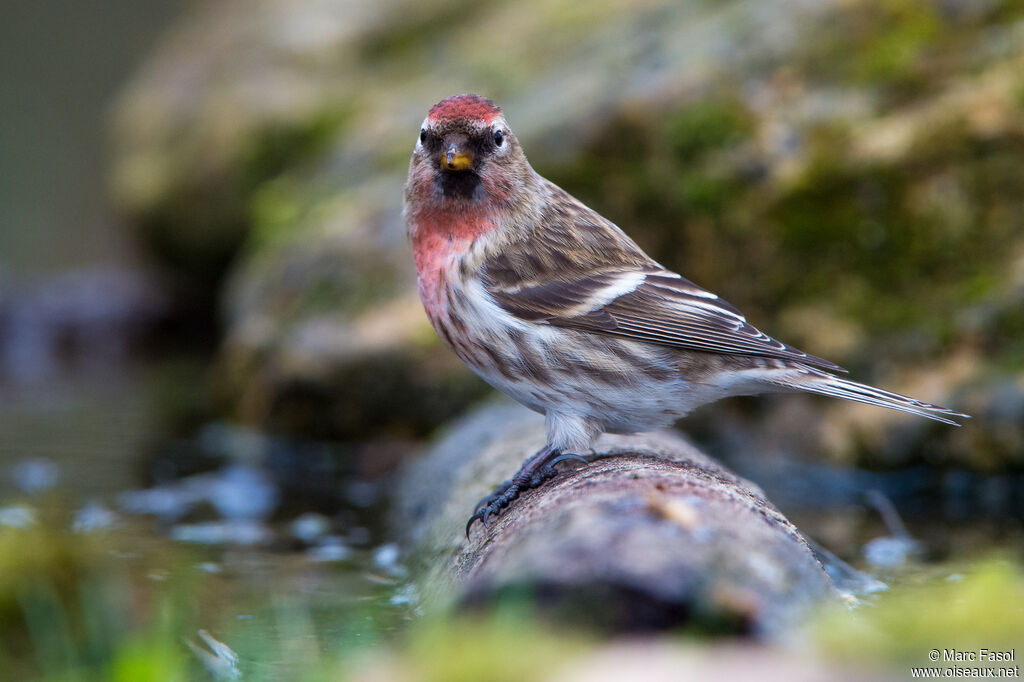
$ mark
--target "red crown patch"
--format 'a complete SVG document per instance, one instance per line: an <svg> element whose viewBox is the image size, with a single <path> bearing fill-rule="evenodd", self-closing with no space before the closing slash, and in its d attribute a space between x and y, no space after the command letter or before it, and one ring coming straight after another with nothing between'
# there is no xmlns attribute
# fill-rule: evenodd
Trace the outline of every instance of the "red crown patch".
<svg viewBox="0 0 1024 682"><path fill-rule="evenodd" d="M447 97L429 109L428 117L434 121L461 118L481 120L486 123L490 123L493 119L501 113L500 108L487 98L472 94L463 94Z"/></svg>

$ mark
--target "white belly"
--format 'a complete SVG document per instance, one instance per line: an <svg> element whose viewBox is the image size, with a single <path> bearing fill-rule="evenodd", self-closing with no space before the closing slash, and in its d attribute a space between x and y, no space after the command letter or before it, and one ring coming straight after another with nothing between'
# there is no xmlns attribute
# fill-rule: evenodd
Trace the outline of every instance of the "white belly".
<svg viewBox="0 0 1024 682"><path fill-rule="evenodd" d="M628 433L666 427L697 406L721 396L711 397L707 386L689 384L677 371L676 355L668 349L615 337L527 322L514 317L495 304L479 283L472 282L450 292L445 316L433 321L442 337L451 340L452 349L485 381L512 398L538 412L574 415L599 422L603 430Z"/></svg>

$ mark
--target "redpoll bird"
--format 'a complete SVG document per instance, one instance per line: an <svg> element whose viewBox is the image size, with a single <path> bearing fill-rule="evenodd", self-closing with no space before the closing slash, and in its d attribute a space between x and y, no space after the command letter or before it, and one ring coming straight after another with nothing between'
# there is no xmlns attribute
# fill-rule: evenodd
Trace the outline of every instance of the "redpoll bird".
<svg viewBox="0 0 1024 682"><path fill-rule="evenodd" d="M527 460L515 475L482 501L468 523L500 514L520 493L553 477L559 461L581 458L601 432L630 433L668 426L700 405L729 396L784 391L806 391L890 408L956 425L949 417L965 416L948 409L832 375L841 367L775 340L753 327L735 307L654 261L618 227L534 171L497 105L476 94L448 97L431 108L419 131L404 191L404 212L417 266L419 295L438 336L477 374L503 392L546 417L547 445Z"/></svg>

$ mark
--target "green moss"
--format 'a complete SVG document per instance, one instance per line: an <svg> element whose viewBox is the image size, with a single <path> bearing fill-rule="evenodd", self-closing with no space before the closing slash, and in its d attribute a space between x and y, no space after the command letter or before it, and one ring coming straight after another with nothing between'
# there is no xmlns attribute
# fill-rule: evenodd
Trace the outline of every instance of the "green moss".
<svg viewBox="0 0 1024 682"><path fill-rule="evenodd" d="M945 89L951 80L962 76L979 65L979 44L987 41L1018 19L1021 10L1019 2L1002 2L973 7L969 10L913 0L863 0L832 7L830 24L843 29L805 36L789 63L789 68L812 81L858 88L870 88L882 110L891 109Z"/></svg>
<svg viewBox="0 0 1024 682"><path fill-rule="evenodd" d="M319 113L311 114L300 121L268 126L251 137L246 148L240 152L239 169L243 185L254 189L264 182L314 159L328 149L330 144L344 127L351 114L343 107L322 109Z"/></svg>
<svg viewBox="0 0 1024 682"><path fill-rule="evenodd" d="M244 216L249 234L245 244L250 251L272 246L297 238L299 233L309 222L308 218L326 200L319 196L311 167L328 149L350 118L350 111L339 107L325 110L296 124L271 127L252 137L249 148L243 151L239 164L246 205Z"/></svg>
<svg viewBox="0 0 1024 682"><path fill-rule="evenodd" d="M281 177L265 183L253 192L249 205L249 217L252 228L246 243L247 249L253 253L291 242L300 236L306 222L304 219L309 210L309 198L295 178Z"/></svg>
<svg viewBox="0 0 1024 682"><path fill-rule="evenodd" d="M545 174L625 228L649 252L701 282L714 284L713 270L731 268L730 258L721 251L709 253L702 248L718 249L724 240L716 239L721 232L735 232L746 209L736 201L745 194L748 181L735 161L748 158L743 151L753 135L753 113L723 87L723 91L707 100L687 103L663 114L631 114L615 120L585 148L574 162L555 168L542 169Z"/></svg>
<svg viewBox="0 0 1024 682"><path fill-rule="evenodd" d="M850 661L890 661L923 666L930 665L927 653L934 649L979 650L1006 650L1020 646L1020 633L1024 632L1024 573L1019 562L1001 559L990 559L971 568L963 578L954 580L934 579L921 584L900 585L880 595L877 602L849 611L842 607L829 609L812 622L807 631L827 655Z"/></svg>
<svg viewBox="0 0 1024 682"><path fill-rule="evenodd" d="M679 180L678 195L683 205L694 213L701 214L717 214L723 210L731 199L736 195L738 189L736 179L725 172L704 169L687 172L683 172Z"/></svg>
<svg viewBox="0 0 1024 682"><path fill-rule="evenodd" d="M286 315L296 319L304 319L327 314L359 314L379 302L388 300L398 292L399 284L396 274L384 265L371 263L356 263L349 260L348 267L341 271L322 271L305 281L295 303Z"/></svg>
<svg viewBox="0 0 1024 682"><path fill-rule="evenodd" d="M345 109L339 107L324 110L294 124L281 124L253 133L227 173L211 178L185 164L162 200L138 218L142 238L161 263L177 276L178 297L184 306L201 310L211 315L220 282L249 234L252 223L252 204L255 195L260 217L280 227L290 224L284 219L283 193L271 189L268 196L258 196L263 186L285 172L311 163L325 151L349 117Z"/></svg>
<svg viewBox="0 0 1024 682"><path fill-rule="evenodd" d="M1002 372L1024 372L1024 296L1016 293L995 308L984 322L981 332L978 336L978 344L982 352L991 359L995 367Z"/></svg>
<svg viewBox="0 0 1024 682"><path fill-rule="evenodd" d="M1006 248L1020 224L1024 208L1012 193L1001 193L997 187L1024 181L1024 174L1004 162L1005 155L1021 142L1012 138L1002 140L999 148L977 143L964 133L953 133L953 138L932 147L923 146L911 157L894 164L852 165L826 160L814 166L798 184L775 200L766 216L789 263L783 265L783 272L795 272L800 258L810 265L794 283L797 297L810 297L826 290L848 316L857 318L872 331L925 326L949 319L942 312L989 292L997 281L989 275L1007 259ZM990 220L998 215L1017 215L1013 220Z"/></svg>
<svg viewBox="0 0 1024 682"><path fill-rule="evenodd" d="M739 100L727 97L719 97L703 100L668 115L665 127L666 140L673 153L684 161L690 162L709 152L723 149L743 141L748 137L752 129L752 116Z"/></svg>
<svg viewBox="0 0 1024 682"><path fill-rule="evenodd" d="M855 78L868 82L901 80L906 87L909 76L915 73L926 51L935 41L943 27L936 7L925 3L902 0L888 0L876 4L877 15L870 24L874 30L869 32L854 54L853 71Z"/></svg>
<svg viewBox="0 0 1024 682"><path fill-rule="evenodd" d="M260 282L265 291L265 306L282 324L320 314L359 313L375 304L393 297L405 282L397 269L394 256L387 248L364 243L357 237L345 238L364 229L362 225L345 225L342 221L370 220L364 216L345 211L349 199L330 192L323 195L291 177L282 177L266 184L255 194L251 206L253 228L246 245L250 282ZM322 231L327 223L337 223L337 236L324 236Z"/></svg>
<svg viewBox="0 0 1024 682"><path fill-rule="evenodd" d="M379 29L369 31L360 38L357 47L360 58L370 67L384 61L404 58L414 62L418 55L435 53L439 45L444 46L451 33L470 23L474 17L487 8L490 3L479 0L445 0L429 4L401 4L379 23Z"/></svg>
<svg viewBox="0 0 1024 682"><path fill-rule="evenodd" d="M482 679L491 682L513 682L551 677L560 664L570 661L588 646L588 639L582 631L553 630L521 611L512 610L485 617L460 616L453 619L433 619L419 624L411 630L404 648L404 659L408 668L418 673L416 679L422 682L477 682Z"/></svg>
<svg viewBox="0 0 1024 682"><path fill-rule="evenodd" d="M651 255L743 308L753 320L776 319L787 306L825 306L843 320L855 320L872 343L858 350L865 354L934 352L958 339L957 318L948 311L971 305L998 291L1013 251L1008 245L1020 242L1024 227L1024 200L1017 189L1024 184L1024 171L1018 161L1024 150L1024 137L1009 132L995 139L978 137L958 121L931 130L914 142L906 156L885 162L856 162L849 129L826 126L809 130L802 140L810 160L795 181L779 182L769 175L750 172L764 162L749 149L753 113L738 105L735 98L720 94L710 102L684 107L659 120L630 117L615 122L589 146L578 162L553 170L557 181L624 227ZM799 345L801 339L775 327L774 332ZM856 365L856 358L836 358Z"/></svg>

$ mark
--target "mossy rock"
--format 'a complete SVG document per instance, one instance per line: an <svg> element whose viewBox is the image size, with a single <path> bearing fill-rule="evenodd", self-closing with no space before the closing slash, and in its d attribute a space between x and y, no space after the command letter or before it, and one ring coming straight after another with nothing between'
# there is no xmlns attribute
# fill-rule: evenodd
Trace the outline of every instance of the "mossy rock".
<svg viewBox="0 0 1024 682"><path fill-rule="evenodd" d="M232 258L246 243L266 184L299 170L302 183L321 181L341 191L375 176L403 173L417 125L428 107L444 96L469 90L482 91L506 105L522 139L543 139L534 156L573 154L580 140L624 103L665 99L665 83L698 89L722 70L745 73L788 44L780 36L760 30L767 19L761 11L732 5L692 7L661 0L639 7L625 0L591 3L585 9L570 1L531 0L515 8L516 21L502 3L446 0L425 6L412 0L345 2L341 0L223 0L190 8L131 79L115 105L112 130L114 196L147 245L184 286L215 288ZM813 21L823 9L795 7L779 2L769 20L784 27ZM644 49L634 54L620 51L637 35L644 36ZM715 27L717 40L707 41L707 26ZM719 125L712 115L704 121L711 129ZM558 103L572 99L571 111Z"/></svg>
<svg viewBox="0 0 1024 682"><path fill-rule="evenodd" d="M576 3L530 1L515 9L516 22L502 4L448 0L428 8L408 0L362 3L227 0L193 9L141 70L118 104L115 131L115 185L123 207L184 283L223 300L226 335L222 363L227 409L258 421L271 419L277 393L335 395L338 405L361 406L368 385L345 383L370 357L330 348L376 310L398 310L411 294L412 268L399 214L400 188L413 136L427 106L446 95L474 89L500 100L536 168L617 222L654 256L742 308L754 324L787 341L850 367L856 377L900 391L913 383L896 373L941 375L923 398L971 410L1006 383L991 367L1021 368L1013 312L987 316L980 332L971 312L1005 299L1015 252L1024 248L1021 154L1024 150L1024 44L1015 30L1023 11L1017 3L948 4L931 8L897 0L821 3L646 3L643 8L618 0L581 10ZM920 460L974 463L1005 459L964 450L979 441L917 426L872 461L890 425L847 436L841 458L887 465ZM431 333L420 316L395 356L399 367L424 357L419 339ZM396 405L422 389L423 382L394 383ZM285 423L339 424L308 406L309 416ZM469 374L455 368L443 385L471 385ZM976 359L970 372L951 369L966 352ZM429 362L448 367L448 352L437 345ZM214 288L224 268L231 270L226 295ZM348 412L381 427L383 422L352 408ZM396 410L391 424L402 432L406 417ZM333 340L311 350L309 336ZM985 416L967 428L986 430ZM340 431L358 436L354 423Z"/></svg>
<svg viewBox="0 0 1024 682"><path fill-rule="evenodd" d="M943 651L998 652L1007 657L1018 644L1024 623L1024 611L1020 601L1024 594L1024 572L1017 557L996 557L982 558L971 565L954 566L942 575L922 576L912 583L899 586L878 596L874 603L853 611L828 605L814 618L809 619L807 631L824 654L832 660L849 662L869 660L880 664L953 667L979 666L983 668L1015 665L1014 660L998 660L999 655L980 655L974 663L949 664L950 658L942 658ZM933 650L940 655L927 663L927 655Z"/></svg>
<svg viewBox="0 0 1024 682"><path fill-rule="evenodd" d="M1017 447L1024 437L1018 410L1022 389L1018 324L1021 280L1017 263L1024 250L1024 200L1018 190L1024 180L1019 160L1024 149L1024 110L1019 106L1024 41L1007 41L981 59L978 53L1009 18L1005 10L934 16L921 51L950 50L931 82L893 97L894 78L866 79L859 66L834 63L836 58L861 59L864 55L810 38L769 83L721 81L698 102L684 100L655 111L628 111L588 143L577 158L541 170L621 225L661 261L742 308L752 322L777 337L853 369L854 377L961 409L976 416L963 430L953 431L856 406L814 402L811 419L786 427L789 411L776 400L746 420L754 438L785 430L808 453L830 452L836 460L885 467L921 462L994 470L1024 466ZM866 42L896 40L897 29L869 23L904 10L869 1L845 8ZM861 102L852 112L835 104L846 101ZM828 54L834 61L823 68L818 61Z"/></svg>
<svg viewBox="0 0 1024 682"><path fill-rule="evenodd" d="M123 93L115 109L113 185L118 202L191 306L221 301L226 336L216 381L225 410L259 424L351 438L383 430L419 434L480 395L486 389L439 344L424 346L422 339L431 335L422 314L403 307L413 287L411 260L400 215L401 185L418 123L431 103L457 91L478 90L501 101L534 160L575 158L582 141L605 126L623 106L647 107L682 93L664 93L664 83L689 84L692 98L723 69L741 72L786 44L775 35L759 31L766 17L738 6L686 7L665 0L640 8L624 0L589 5L533 0L516 8L516 22L505 5L451 0L426 6L407 0L372 3L225 0L192 8L160 44ZM360 328L384 310L412 317L393 321L403 341L384 350L359 346ZM693 122L696 134L680 128L676 145L704 145L703 135L728 136L745 121L719 121L714 109ZM798 23L820 11L780 4L772 22ZM620 49L640 33L647 36L643 52L624 56ZM706 41L707 26L716 26L717 41ZM694 193L711 194L715 188L695 185Z"/></svg>

